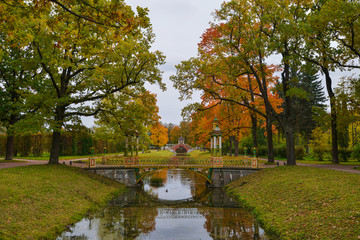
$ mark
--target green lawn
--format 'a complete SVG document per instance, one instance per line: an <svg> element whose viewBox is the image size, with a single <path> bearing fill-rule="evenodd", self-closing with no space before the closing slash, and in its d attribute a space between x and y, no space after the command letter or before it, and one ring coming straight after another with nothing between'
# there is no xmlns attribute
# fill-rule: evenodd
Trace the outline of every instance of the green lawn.
<svg viewBox="0 0 360 240"><path fill-rule="evenodd" d="M7 163L20 162L24 162L26 161L16 160L6 160L0 159L0 163Z"/></svg>
<svg viewBox="0 0 360 240"><path fill-rule="evenodd" d="M334 164L329 160L325 160L321 161L315 160L297 160L298 163L313 164L325 164L329 165ZM351 165L360 166L360 162L358 162L360 161L350 160L346 162L340 162L340 165Z"/></svg>
<svg viewBox="0 0 360 240"><path fill-rule="evenodd" d="M194 150L189 153L191 157L211 157L211 154L207 151Z"/></svg>
<svg viewBox="0 0 360 240"><path fill-rule="evenodd" d="M0 239L55 239L57 235L63 231L66 225L73 223L81 219L90 209L94 209L103 204L114 194L124 190L124 186L112 180L88 173L83 170L77 168L60 165L39 165L37 166L19 167L0 170Z"/></svg>
<svg viewBox="0 0 360 240"><path fill-rule="evenodd" d="M243 178L233 183L228 186L228 191L236 196L243 205L248 207L253 210L265 229L277 239L360 239L360 175L341 172L330 170L296 166L283 166L270 169L266 169L252 175Z"/></svg>
<svg viewBox="0 0 360 240"><path fill-rule="evenodd" d="M144 153L143 155L140 150L139 154L139 157L169 157L174 155L174 153L167 150L158 150L160 151L154 150L150 150L150 153L149 151Z"/></svg>

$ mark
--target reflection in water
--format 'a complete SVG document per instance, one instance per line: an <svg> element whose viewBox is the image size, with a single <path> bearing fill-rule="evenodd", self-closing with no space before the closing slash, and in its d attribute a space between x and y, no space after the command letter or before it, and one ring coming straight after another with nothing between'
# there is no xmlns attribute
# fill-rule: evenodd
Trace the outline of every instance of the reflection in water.
<svg viewBox="0 0 360 240"><path fill-rule="evenodd" d="M246 211L237 207L238 203L234 201L221 189L210 190L206 187L204 178L194 172L172 169L155 172L156 177L161 177L164 181L164 186L156 188L149 185L150 176L144 180L144 189L130 189L125 193L110 201L108 205L90 218L85 218L74 226L70 232L64 232L58 239L155 239L267 239L264 232L252 216Z"/></svg>

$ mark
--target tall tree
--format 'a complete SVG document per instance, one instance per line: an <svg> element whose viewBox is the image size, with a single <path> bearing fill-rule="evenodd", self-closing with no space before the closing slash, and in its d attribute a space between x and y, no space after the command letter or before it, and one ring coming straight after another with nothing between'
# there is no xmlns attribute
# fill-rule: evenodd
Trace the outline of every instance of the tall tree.
<svg viewBox="0 0 360 240"><path fill-rule="evenodd" d="M160 52L149 52L153 37L146 10L138 8L138 16L122 1L106 1L95 3L97 8L92 11L95 15L99 9L107 15L112 17L118 27L109 27L90 22L71 14L58 4L47 3L41 11L34 8L36 19L40 24L33 26L34 36L32 44L37 54L36 58L47 76L44 80L48 83L48 88L38 88L36 93L42 96L42 102L51 118L50 125L53 130L52 145L49 163L58 163L61 129L65 122L73 120L81 116L89 116L96 115L100 110L98 102L114 93L123 91L130 86L141 88L146 80L151 83L159 83L162 87L160 73L156 66L163 63L164 58ZM72 5L72 9L79 9L83 6L77 2ZM41 20L46 17L46 21Z"/></svg>
<svg viewBox="0 0 360 240"><path fill-rule="evenodd" d="M34 53L28 40L30 33L26 30L30 27L27 21L19 21L19 19L28 17L30 13L21 8L17 8L13 5L2 1L0 4L0 121L7 131L6 155L4 159L12 160L14 155L14 144L15 134L21 130L17 130L19 121L25 118L27 113L35 111L36 107L32 106L31 101L27 98L32 94L31 87L38 78L40 74L37 63L33 59ZM34 129L40 126L33 120L30 125Z"/></svg>
<svg viewBox="0 0 360 240"><path fill-rule="evenodd" d="M297 89L297 94L293 97L292 112L295 124L295 131L299 133L303 134L306 142L306 147L307 153L309 153L309 149L308 145L312 131L318 124L314 119L317 112L321 111L325 111L325 102L326 100L321 81L318 76L315 68L309 64L305 64L299 69L291 68L291 77L293 80L290 86L294 89Z"/></svg>

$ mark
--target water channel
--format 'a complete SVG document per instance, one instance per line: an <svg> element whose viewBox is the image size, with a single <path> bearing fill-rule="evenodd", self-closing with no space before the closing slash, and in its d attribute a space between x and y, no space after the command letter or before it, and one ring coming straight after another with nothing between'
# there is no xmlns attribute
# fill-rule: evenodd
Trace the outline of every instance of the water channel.
<svg viewBox="0 0 360 240"><path fill-rule="evenodd" d="M143 188L130 188L123 194L113 199L101 210L77 223L70 229L62 233L56 240L94 240L130 239L183 240L194 239L198 240L213 239L268 239L263 230L252 215L247 211L238 207L238 203L230 197L221 188L211 189L207 188L203 177L196 173L191 171L176 169L162 169L143 179ZM163 185L155 187L151 179L161 179Z"/></svg>

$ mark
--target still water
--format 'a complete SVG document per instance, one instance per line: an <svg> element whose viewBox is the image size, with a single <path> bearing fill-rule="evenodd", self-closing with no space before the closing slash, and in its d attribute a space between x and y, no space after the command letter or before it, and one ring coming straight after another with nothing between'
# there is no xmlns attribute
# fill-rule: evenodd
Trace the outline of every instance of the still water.
<svg viewBox="0 0 360 240"><path fill-rule="evenodd" d="M106 207L89 217L83 219L67 231L62 233L56 240L86 240L105 239L103 240L122 239L190 240L221 239L268 239L263 230L251 214L247 211L238 207L238 203L230 197L221 189L210 189L206 187L204 178L195 172L176 169L162 169L143 179L144 184L142 188L136 189L128 189L127 192L111 200ZM150 186L150 178L162 179L163 185L159 187Z"/></svg>

